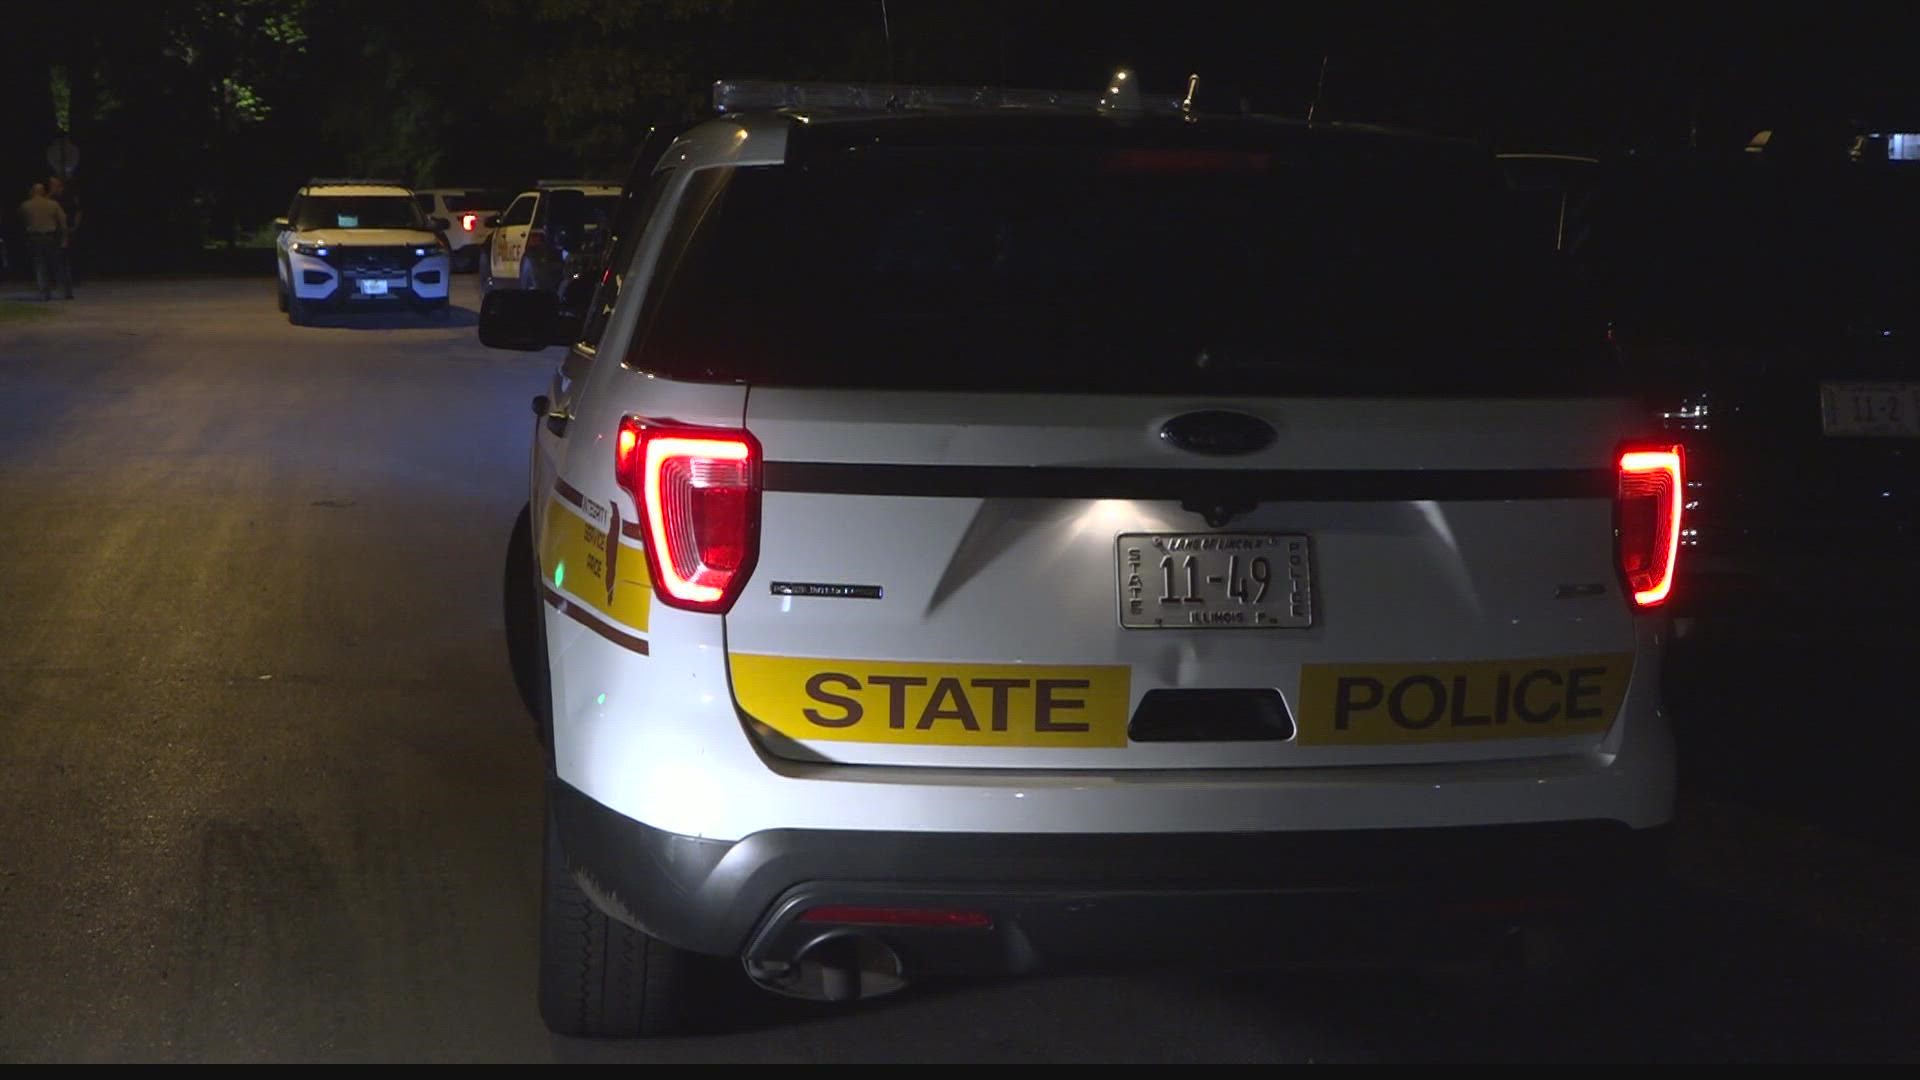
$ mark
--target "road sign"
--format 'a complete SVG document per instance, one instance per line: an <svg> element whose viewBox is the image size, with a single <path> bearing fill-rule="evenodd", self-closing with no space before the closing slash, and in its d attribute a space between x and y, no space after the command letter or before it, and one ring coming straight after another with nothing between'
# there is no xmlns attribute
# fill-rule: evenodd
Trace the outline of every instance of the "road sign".
<svg viewBox="0 0 1920 1080"><path fill-rule="evenodd" d="M79 158L78 148L71 140L63 134L47 147L46 158L49 166L57 175L67 178L72 178L77 170Z"/></svg>

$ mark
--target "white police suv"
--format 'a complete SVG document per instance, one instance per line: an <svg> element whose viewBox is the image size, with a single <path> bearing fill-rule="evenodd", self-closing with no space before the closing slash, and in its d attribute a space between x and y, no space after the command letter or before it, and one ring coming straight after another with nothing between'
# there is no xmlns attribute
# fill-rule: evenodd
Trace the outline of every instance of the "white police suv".
<svg viewBox="0 0 1920 1080"><path fill-rule="evenodd" d="M571 346L536 410L530 503L511 537L506 592L511 658L550 747L540 1006L553 1030L597 1035L662 1032L689 1014L697 955L735 957L767 988L835 1000L879 993L929 973L1013 973L1101 960L1357 959L1601 905L1657 864L1674 797L1674 756L1658 687L1679 524L1682 459L1620 382L1603 321L1562 286L1531 237L1508 242L1494 160L1475 146L1400 133L1035 93L734 84L715 88L722 115L686 133L626 195L603 284L583 327L554 327L551 296L499 292L483 306L481 338L501 347Z"/></svg>
<svg viewBox="0 0 1920 1080"><path fill-rule="evenodd" d="M448 222L424 215L412 191L394 182L334 179L312 181L298 190L286 217L277 219L278 302L290 321L298 326L320 311L383 309L410 306L444 319L449 313L450 272L448 248L442 234Z"/></svg>

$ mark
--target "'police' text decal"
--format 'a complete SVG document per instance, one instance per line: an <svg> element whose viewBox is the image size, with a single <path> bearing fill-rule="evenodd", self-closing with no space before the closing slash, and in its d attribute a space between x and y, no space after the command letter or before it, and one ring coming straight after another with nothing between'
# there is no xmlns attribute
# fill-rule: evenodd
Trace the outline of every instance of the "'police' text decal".
<svg viewBox="0 0 1920 1080"><path fill-rule="evenodd" d="M1302 669L1297 742L1306 745L1379 744L1597 734L1608 730L1623 702L1633 662L1629 654L1611 654L1500 662L1307 665Z"/></svg>

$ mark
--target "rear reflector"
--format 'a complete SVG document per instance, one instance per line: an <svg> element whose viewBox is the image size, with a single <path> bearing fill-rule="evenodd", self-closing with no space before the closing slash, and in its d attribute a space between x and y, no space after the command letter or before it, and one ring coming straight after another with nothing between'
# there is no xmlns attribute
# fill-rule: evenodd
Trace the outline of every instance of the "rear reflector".
<svg viewBox="0 0 1920 1080"><path fill-rule="evenodd" d="M987 929L992 927L991 917L987 913L976 911L836 905L808 909L798 921L809 923L828 923L840 925L900 926L964 929Z"/></svg>
<svg viewBox="0 0 1920 1080"><path fill-rule="evenodd" d="M1683 497L1683 451L1678 444L1657 449L1624 451L1619 457L1615 515L1618 564L1636 608L1650 608L1665 602L1671 593L1679 546Z"/></svg>
<svg viewBox="0 0 1920 1080"><path fill-rule="evenodd" d="M623 419L616 440L616 479L634 501L646 531L646 555L656 597L670 606L702 612L726 612L737 598L757 559L761 487L759 446L745 430L692 427L628 417Z"/></svg>

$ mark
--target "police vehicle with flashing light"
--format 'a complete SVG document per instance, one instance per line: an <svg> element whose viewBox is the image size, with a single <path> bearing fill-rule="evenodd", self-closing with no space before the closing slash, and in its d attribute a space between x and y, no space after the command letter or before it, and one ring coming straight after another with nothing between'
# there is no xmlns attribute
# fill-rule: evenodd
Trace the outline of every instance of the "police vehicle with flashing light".
<svg viewBox="0 0 1920 1080"><path fill-rule="evenodd" d="M411 189L389 180L316 179L298 189L286 217L277 219L278 304L295 326L305 323L317 312L410 307L443 319L450 314L450 271L448 247L442 235L448 222L424 215Z"/></svg>
<svg viewBox="0 0 1920 1080"><path fill-rule="evenodd" d="M533 422L530 498L512 533L505 571L509 653L549 761L539 1002L550 1028L575 1035L667 1032L698 1008L698 957L733 957L765 988L806 997L851 1000L938 973L1012 973L1122 959L1353 961L1507 936L1581 911L1619 911L1622 891L1657 867L1674 796L1674 755L1659 689L1685 464L1621 379L1600 317L1559 281L1533 236L1506 243L1499 171L1484 148L1377 128L1201 112L1138 94L1121 74L1104 93L720 83L717 117L683 134L626 192L599 292L581 325L557 324L551 295L513 291L486 298L479 335L499 348L568 346Z"/></svg>

